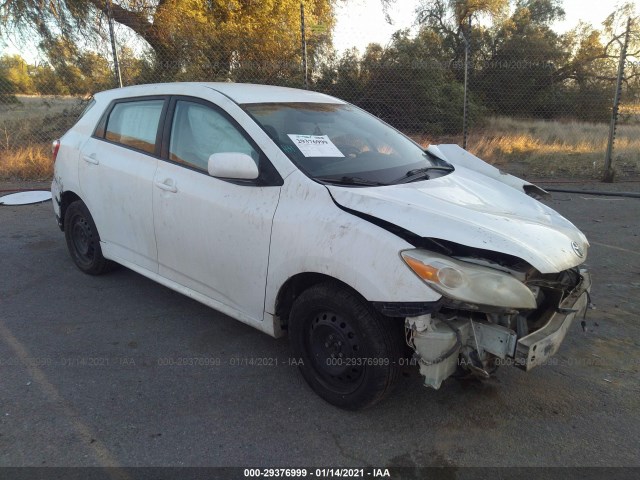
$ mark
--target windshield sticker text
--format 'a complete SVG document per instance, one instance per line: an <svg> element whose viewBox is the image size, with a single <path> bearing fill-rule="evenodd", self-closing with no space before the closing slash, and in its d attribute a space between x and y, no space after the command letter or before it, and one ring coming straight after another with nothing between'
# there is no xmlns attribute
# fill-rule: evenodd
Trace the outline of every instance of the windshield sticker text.
<svg viewBox="0 0 640 480"><path fill-rule="evenodd" d="M310 135L288 134L288 136L305 157L344 157L340 150L331 142L327 135Z"/></svg>

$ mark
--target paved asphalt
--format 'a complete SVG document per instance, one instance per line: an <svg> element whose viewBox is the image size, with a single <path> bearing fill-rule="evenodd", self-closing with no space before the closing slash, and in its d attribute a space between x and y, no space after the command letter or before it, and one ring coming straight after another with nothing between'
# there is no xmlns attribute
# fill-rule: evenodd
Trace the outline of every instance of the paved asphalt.
<svg viewBox="0 0 640 480"><path fill-rule="evenodd" d="M17 207L0 206L0 466L410 466L640 466L640 325L640 200L557 193L548 203L584 230L592 244L587 262L595 280L592 295L597 309L588 313L585 329L575 321L554 364L525 373L512 367L502 367L491 381L482 383L448 380L438 392L423 387L418 374L403 377L394 394L376 407L357 413L344 412L325 403L306 386L296 367L290 365L287 339L276 340L123 268L103 277L88 277L77 270L69 258L62 233L56 227L50 203ZM250 365L248 359L271 359L273 366ZM638 183L614 187L638 192Z"/></svg>

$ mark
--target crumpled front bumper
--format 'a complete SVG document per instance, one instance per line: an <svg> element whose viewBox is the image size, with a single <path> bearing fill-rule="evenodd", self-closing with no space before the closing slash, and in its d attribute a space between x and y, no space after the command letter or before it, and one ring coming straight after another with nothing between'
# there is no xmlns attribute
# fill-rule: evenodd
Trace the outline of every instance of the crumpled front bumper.
<svg viewBox="0 0 640 480"><path fill-rule="evenodd" d="M556 353L565 337L568 330L575 317L583 315L589 303L589 294L591 286L591 276L586 270L581 270L581 281L575 288L560 304L556 311L543 327L517 340L515 355L515 365L526 371L544 363Z"/></svg>

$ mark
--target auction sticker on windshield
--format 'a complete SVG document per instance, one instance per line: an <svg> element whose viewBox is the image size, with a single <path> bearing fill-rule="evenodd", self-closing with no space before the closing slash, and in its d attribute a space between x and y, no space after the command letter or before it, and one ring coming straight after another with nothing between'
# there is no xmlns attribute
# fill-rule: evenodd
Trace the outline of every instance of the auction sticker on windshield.
<svg viewBox="0 0 640 480"><path fill-rule="evenodd" d="M327 135L311 135L289 134L287 135L294 143L305 157L345 157L336 146L330 140Z"/></svg>

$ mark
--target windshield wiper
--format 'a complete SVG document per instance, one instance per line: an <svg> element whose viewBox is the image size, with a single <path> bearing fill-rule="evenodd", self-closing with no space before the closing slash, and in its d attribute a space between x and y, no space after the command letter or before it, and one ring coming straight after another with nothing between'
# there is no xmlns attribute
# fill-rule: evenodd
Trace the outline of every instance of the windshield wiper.
<svg viewBox="0 0 640 480"><path fill-rule="evenodd" d="M406 183L414 181L420 179L424 178L429 179L429 172L433 171L437 171L450 172L454 170L454 167L450 165L439 165L435 166L432 166L410 170L404 176L397 179L390 183Z"/></svg>
<svg viewBox="0 0 640 480"><path fill-rule="evenodd" d="M383 186L388 184L359 177L349 176L344 176L340 177L314 177L314 179L324 182L345 185L372 186Z"/></svg>

